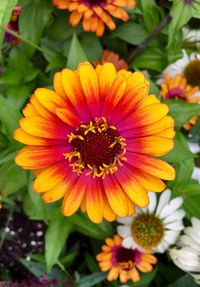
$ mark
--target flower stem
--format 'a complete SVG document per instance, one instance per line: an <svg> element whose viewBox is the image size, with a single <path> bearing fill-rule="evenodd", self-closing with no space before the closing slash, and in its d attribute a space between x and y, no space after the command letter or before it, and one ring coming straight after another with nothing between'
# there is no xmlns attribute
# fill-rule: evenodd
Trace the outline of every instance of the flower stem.
<svg viewBox="0 0 200 287"><path fill-rule="evenodd" d="M169 13L158 25L155 29L153 29L145 39L130 53L128 58L128 62L132 61L138 54L144 50L149 43L155 39L157 35L161 32L161 30L167 26L172 19L172 17Z"/></svg>
<svg viewBox="0 0 200 287"><path fill-rule="evenodd" d="M43 53L44 52L42 48L37 45L29 40L24 38L24 37L13 31L6 27L4 27L0 25L0 28L4 30L6 32L20 40L25 43L31 46L39 51Z"/></svg>

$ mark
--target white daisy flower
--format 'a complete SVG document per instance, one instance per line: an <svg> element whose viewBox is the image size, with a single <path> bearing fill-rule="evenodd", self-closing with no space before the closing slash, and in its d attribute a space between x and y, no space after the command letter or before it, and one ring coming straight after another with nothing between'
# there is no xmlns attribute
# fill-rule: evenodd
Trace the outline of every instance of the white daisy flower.
<svg viewBox="0 0 200 287"><path fill-rule="evenodd" d="M171 191L167 188L160 196L159 200L157 200L156 194L149 191L150 203L147 208L142 208L136 207L136 213L132 216L126 217L124 218L118 217L117 221L124 225L119 225L117 228L118 233L123 239L122 245L127 248L136 248L142 251L148 251L160 253L164 253L165 251L170 245L175 243L182 229L184 228L182 220L185 215L184 210L180 209L183 202L182 197L177 197L171 200Z"/></svg>
<svg viewBox="0 0 200 287"><path fill-rule="evenodd" d="M191 223L192 221L192 226L190 227L185 228L184 233L185 234L180 237L180 239L179 243L181 247L177 248L174 248L169 251L170 256L174 263L176 265L181 269L184 271L189 273L195 278L196 282L200 284L200 220L196 218L192 218Z"/></svg>
<svg viewBox="0 0 200 287"><path fill-rule="evenodd" d="M200 183L200 165L199 167L200 161L200 145L196 143L189 143L191 142L188 143L190 151L195 154L197 155L196 161L195 162L196 166L194 167L192 175L192 178L196 180Z"/></svg>

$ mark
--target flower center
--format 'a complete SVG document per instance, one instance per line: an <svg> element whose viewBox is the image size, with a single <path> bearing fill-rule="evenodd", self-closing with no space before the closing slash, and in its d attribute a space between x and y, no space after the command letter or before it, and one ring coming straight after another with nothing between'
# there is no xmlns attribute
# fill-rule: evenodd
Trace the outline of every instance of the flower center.
<svg viewBox="0 0 200 287"><path fill-rule="evenodd" d="M184 74L187 79L188 84L190 84L192 86L199 86L200 88L200 61L199 59L195 59L191 61L190 62L186 67L184 73Z"/></svg>
<svg viewBox="0 0 200 287"><path fill-rule="evenodd" d="M101 117L96 119L94 123L91 121L88 125L82 124L80 126L75 132L68 135L70 143L72 147L72 152L63 155L70 161L70 166L72 166L73 171L80 175L86 167L90 171L86 175L93 173L94 178L96 176L104 178L106 174L113 173L118 170L117 164L123 165L121 161L127 160L123 155L125 154L125 139L121 137L119 133L115 127L108 124L105 118Z"/></svg>
<svg viewBox="0 0 200 287"><path fill-rule="evenodd" d="M186 98L185 98L183 89L182 89L178 87L174 88L168 91L167 95L166 93L166 98L173 99L177 99L186 100Z"/></svg>
<svg viewBox="0 0 200 287"><path fill-rule="evenodd" d="M131 229L132 231L132 235L136 243L140 246L148 250L150 250L158 245L161 241L164 235L164 230L163 225L161 220L153 215L149 214L139 214L133 222L132 225Z"/></svg>
<svg viewBox="0 0 200 287"><path fill-rule="evenodd" d="M141 253L136 249L127 249L123 247L119 247L117 250L116 255L116 260L124 270L128 271L132 269L134 266L134 265L139 263L141 259Z"/></svg>
<svg viewBox="0 0 200 287"><path fill-rule="evenodd" d="M80 2L86 4L87 5L88 4L92 6L98 5L102 4L102 5L106 3L106 1L100 0L80 0Z"/></svg>
<svg viewBox="0 0 200 287"><path fill-rule="evenodd" d="M199 30L200 28L200 19L195 18L191 18L188 23L188 25L191 29L195 29Z"/></svg>

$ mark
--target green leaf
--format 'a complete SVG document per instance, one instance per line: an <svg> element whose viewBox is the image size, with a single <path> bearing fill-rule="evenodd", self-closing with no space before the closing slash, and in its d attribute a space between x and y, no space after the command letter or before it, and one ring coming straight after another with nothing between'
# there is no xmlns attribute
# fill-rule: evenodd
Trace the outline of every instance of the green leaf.
<svg viewBox="0 0 200 287"><path fill-rule="evenodd" d="M50 19L51 14L53 7L50 3L46 3L49 1L43 0L33 0L35 1L29 0L24 0L23 7L22 11L19 18L19 30L21 35L26 39L32 42L37 45L39 43L44 29ZM27 47L27 52L30 56L34 53L35 49L35 48L28 46Z"/></svg>
<svg viewBox="0 0 200 287"><path fill-rule="evenodd" d="M18 191L27 184L27 175L25 171L21 170L21 168L17 167L13 161L9 161L0 166L0 189L3 196L4 197L5 197Z"/></svg>
<svg viewBox="0 0 200 287"><path fill-rule="evenodd" d="M158 23L160 22L161 16L163 13L162 9L156 5L155 1L154 0L150 0L146 1L147 0L141 0L141 3L144 14L143 16L146 27L148 30L149 31L153 30Z"/></svg>
<svg viewBox="0 0 200 287"><path fill-rule="evenodd" d="M90 275L86 276L78 281L75 285L75 287L88 287L95 286L95 284L97 284L102 281L106 279L107 273L99 272L95 273L94 273Z"/></svg>
<svg viewBox="0 0 200 287"><path fill-rule="evenodd" d="M117 38L116 37L130 44L136 45L138 44L146 38L148 34L148 32L144 26L140 24L136 23L132 21L126 22L128 23L123 24L116 29L115 32L113 32L111 37L113 38Z"/></svg>
<svg viewBox="0 0 200 287"><path fill-rule="evenodd" d="M25 213L33 220L42 220L46 222L47 224L48 218L47 208L48 206L42 201L41 196L41 195L34 192L32 188L33 181L33 177L31 173L29 171L28 178L28 183L27 181L28 187L28 192L24 198L23 205Z"/></svg>
<svg viewBox="0 0 200 287"><path fill-rule="evenodd" d="M190 275L184 275L184 276L180 278L176 281L171 284L170 284L166 287L195 287L199 286L194 282L193 276L192 278Z"/></svg>
<svg viewBox="0 0 200 287"><path fill-rule="evenodd" d="M102 47L99 38L93 33L84 33L82 38L80 41L82 47L88 60L90 61L94 61L100 59L101 57L102 51Z"/></svg>
<svg viewBox="0 0 200 287"><path fill-rule="evenodd" d="M8 138L12 141L13 139L13 133L16 128L17 128L19 120L20 120L21 116L21 115L17 108L12 105L9 100L5 99L1 94L0 96L0 120L5 127L5 130L6 128Z"/></svg>
<svg viewBox="0 0 200 287"><path fill-rule="evenodd" d="M67 67L71 69L76 69L79 63L83 61L87 60L87 58L83 49L76 35L76 33L74 33L73 36L71 43L70 49L69 51L67 63Z"/></svg>
<svg viewBox="0 0 200 287"><path fill-rule="evenodd" d="M200 8L200 2L199 0L195 1L192 2L194 3L185 3L185 1L181 0L174 0L173 3L170 13L173 18L171 22L168 27L169 35L168 47L169 46L174 43L173 42L176 35L180 28L184 26L192 17L200 18L200 12L199 14Z"/></svg>
<svg viewBox="0 0 200 287"><path fill-rule="evenodd" d="M93 257L90 253L86 252L88 253L85 253L85 256L86 264L91 273L94 273L99 271L99 269L97 261L96 262L94 255Z"/></svg>
<svg viewBox="0 0 200 287"><path fill-rule="evenodd" d="M148 80L150 84L150 89L149 94L155 94L156 95L158 99L162 99L161 98L160 92L158 88L154 83L154 82L148 79Z"/></svg>
<svg viewBox="0 0 200 287"><path fill-rule="evenodd" d="M129 65L131 68L148 69L159 72L163 71L163 70L166 65L166 57L163 52L159 48L155 47L149 47L151 48L146 48L144 52L140 53Z"/></svg>
<svg viewBox="0 0 200 287"><path fill-rule="evenodd" d="M56 211L52 217L45 235L45 256L47 267L47 272L49 272L54 264L56 263L61 252L63 248L66 243L66 241L73 228L73 224L70 223L66 217Z"/></svg>
<svg viewBox="0 0 200 287"><path fill-rule="evenodd" d="M170 186L174 187L175 191L179 192L178 191L178 188L182 194L183 190L183 188L182 188L191 178L194 166L194 160L190 158L176 163L174 165L176 172L176 176L175 180L169 183L170 185Z"/></svg>
<svg viewBox="0 0 200 287"><path fill-rule="evenodd" d="M85 215L81 213L79 214L77 213L68 218L68 221L72 222L74 224L76 229L80 232L91 237L101 240L103 240L108 237L113 235L113 231L111 226L108 222L104 221L100 224L96 224L90 221L88 217Z"/></svg>
<svg viewBox="0 0 200 287"><path fill-rule="evenodd" d="M179 131L176 131L176 134L174 140L174 147L167 155L160 157L162 159L169 162L179 163L183 161L184 160L191 159L192 157L192 160L195 156L189 149L186 139L183 134Z"/></svg>
<svg viewBox="0 0 200 287"><path fill-rule="evenodd" d="M1 58L1 49L4 37L4 30L1 28L5 28L9 21L11 17L13 9L16 5L18 1L19 0L1 0L0 5L0 60Z"/></svg>
<svg viewBox="0 0 200 287"><path fill-rule="evenodd" d="M60 260L60 263L65 264L71 262L73 262L77 255L78 255L78 251L72 251L70 252Z"/></svg>
<svg viewBox="0 0 200 287"><path fill-rule="evenodd" d="M177 192L182 195L189 196L196 195L200 195L200 185L199 183L192 180L189 181L184 184L180 186L176 187L176 192Z"/></svg>
<svg viewBox="0 0 200 287"><path fill-rule="evenodd" d="M169 114L174 118L175 122L175 126L178 128L180 128L191 119L191 118L199 113L200 113L200 105L198 104L192 103L188 103L184 101L180 100L176 99L178 100L165 100L164 102L168 105L170 110Z"/></svg>
<svg viewBox="0 0 200 287"><path fill-rule="evenodd" d="M191 217L195 217L200 218L200 210L199 205L200 199L200 195L192 195L190 196L186 196L184 200L183 206L185 211L186 211L187 216L190 220Z"/></svg>
<svg viewBox="0 0 200 287"><path fill-rule="evenodd" d="M200 144L200 117L196 124L192 127L192 130L191 128L189 135L190 133L190 141L193 142L199 142Z"/></svg>

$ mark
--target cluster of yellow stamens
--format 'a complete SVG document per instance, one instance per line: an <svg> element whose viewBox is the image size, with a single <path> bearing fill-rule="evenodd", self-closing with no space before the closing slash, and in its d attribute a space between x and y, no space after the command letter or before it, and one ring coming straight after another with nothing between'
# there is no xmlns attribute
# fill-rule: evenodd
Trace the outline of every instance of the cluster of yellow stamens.
<svg viewBox="0 0 200 287"><path fill-rule="evenodd" d="M125 139L120 136L115 126L109 125L104 117L95 118L95 122L90 121L88 125L81 124L79 128L73 133L71 132L68 136L69 140L68 141L72 144L73 148L71 152L64 154L65 158L69 160L73 172L77 173L78 176L82 174L85 168L89 170L84 174L88 175L92 174L94 178L95 177L99 177L104 178L107 174L111 173L112 174L118 170L117 164L123 165L122 161L126 161L124 154L126 153L125 146L126 146Z"/></svg>

